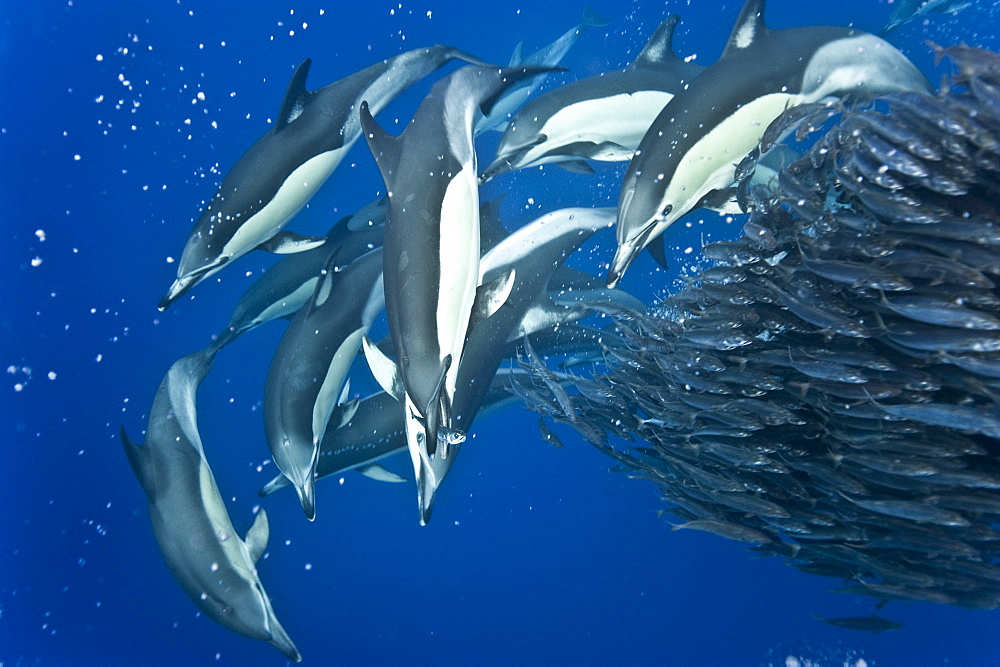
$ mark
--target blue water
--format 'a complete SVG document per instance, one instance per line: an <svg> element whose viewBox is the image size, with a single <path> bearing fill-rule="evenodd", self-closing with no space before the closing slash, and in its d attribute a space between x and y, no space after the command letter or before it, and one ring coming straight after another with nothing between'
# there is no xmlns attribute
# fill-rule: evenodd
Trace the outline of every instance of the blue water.
<svg viewBox="0 0 1000 667"><path fill-rule="evenodd" d="M235 300L274 258L256 252L212 278L163 314L154 306L171 281L192 221L229 166L269 126L293 68L306 56L314 59L309 86L315 88L403 50L441 41L501 63L520 39L530 53L579 21L580 2L271 2L138 2L126 0L7 0L0 5L0 207L4 232L0 250L0 452L0 665L280 664L285 660L269 645L230 633L202 616L169 575L153 540L144 495L125 460L117 434L120 422L138 437L160 378L174 360L203 346L224 326ZM826 592L838 583L802 574L774 559L755 559L739 545L711 535L668 530L654 486L607 470L613 463L563 428L563 450L539 441L535 415L516 408L483 418L440 494L430 526L418 527L413 486L381 484L354 474L320 484L317 522L306 522L293 493L258 501L255 491L275 473L262 432L263 377L284 325L271 323L226 348L199 394L200 425L208 456L238 530L246 530L259 503L271 514L271 542L259 570L281 621L310 664L588 664L781 665L789 655L830 666L862 658L870 665L1000 664L999 614L920 603L891 603L884 613L905 627L877 637L833 628L812 618L869 615L873 601ZM741 2L606 1L594 5L613 24L586 33L546 86L626 65L667 12L682 13L676 49L707 65L718 55ZM563 205L614 205L623 168L603 165L592 178L549 169L504 176L483 189L486 200L507 191L503 217L512 228ZM936 14L893 33L891 40L938 81L926 40L1000 48L994 3L979 0L954 19ZM314 234L379 194L384 186L362 141L290 229ZM892 10L886 2L771 0L766 17L773 28L827 22L878 31ZM678 267L695 264L701 240L735 234L740 224L697 213L688 229L676 224L667 240ZM622 286L649 299L672 285L676 275L656 271L644 256ZM431 84L425 80L380 115L382 125L397 134ZM597 273L611 257L613 237L605 236L576 262ZM491 160L495 136L481 141L481 165ZM409 462L402 457L387 465L409 475ZM373 387L362 377L355 391Z"/></svg>

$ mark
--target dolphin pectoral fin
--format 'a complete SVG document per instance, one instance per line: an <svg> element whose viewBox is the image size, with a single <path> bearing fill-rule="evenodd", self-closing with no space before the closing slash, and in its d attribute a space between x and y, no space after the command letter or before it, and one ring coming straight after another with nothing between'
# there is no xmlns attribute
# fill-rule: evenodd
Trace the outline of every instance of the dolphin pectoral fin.
<svg viewBox="0 0 1000 667"><path fill-rule="evenodd" d="M583 160L567 160L553 163L567 172L579 174L591 175L596 173L592 166Z"/></svg>
<svg viewBox="0 0 1000 667"><path fill-rule="evenodd" d="M273 479L262 487L258 492L258 497L266 497L283 488L289 485L290 481L283 474L279 474Z"/></svg>
<svg viewBox="0 0 1000 667"><path fill-rule="evenodd" d="M257 513L253 524L247 532L244 541L249 551L252 562L256 563L266 550L269 539L269 521L265 510L262 507Z"/></svg>
<svg viewBox="0 0 1000 667"><path fill-rule="evenodd" d="M323 245L326 241L326 237L319 237L302 235L286 230L279 232L272 237L257 246L258 249L278 254L291 254L306 251Z"/></svg>
<svg viewBox="0 0 1000 667"><path fill-rule="evenodd" d="M706 194L696 205L696 207L707 208L718 212L721 214L738 214L743 212L735 202L736 192L736 187L725 188L713 190Z"/></svg>
<svg viewBox="0 0 1000 667"><path fill-rule="evenodd" d="M669 269L669 264L666 255L665 244L663 236L661 235L651 241L646 247L658 265L665 269Z"/></svg>
<svg viewBox="0 0 1000 667"><path fill-rule="evenodd" d="M407 479L397 474L390 471L378 464L369 464L367 465L359 466L355 469L363 475L371 479L378 481L392 483L398 483L407 482Z"/></svg>
<svg viewBox="0 0 1000 667"><path fill-rule="evenodd" d="M405 393L397 365L385 355L385 354L366 334L363 338L363 348L365 356L373 375L383 390L397 400L402 401Z"/></svg>
<svg viewBox="0 0 1000 667"><path fill-rule="evenodd" d="M150 498L153 498L154 482L149 464L149 457L146 449L132 441L127 434L123 425L120 428L120 434L125 454L134 473Z"/></svg>
<svg viewBox="0 0 1000 667"><path fill-rule="evenodd" d="M297 68L291 78L275 123L275 132L279 131L295 120L303 111L311 96L305 85L311 64L311 59L307 58Z"/></svg>
<svg viewBox="0 0 1000 667"><path fill-rule="evenodd" d="M491 282L478 286L470 317L468 329L470 332L475 326L495 313L507 300L514 286L515 274L515 268L511 266Z"/></svg>
<svg viewBox="0 0 1000 667"><path fill-rule="evenodd" d="M345 403L338 403L338 416L339 424L338 428L345 426L352 420L360 405L360 398L356 398Z"/></svg>

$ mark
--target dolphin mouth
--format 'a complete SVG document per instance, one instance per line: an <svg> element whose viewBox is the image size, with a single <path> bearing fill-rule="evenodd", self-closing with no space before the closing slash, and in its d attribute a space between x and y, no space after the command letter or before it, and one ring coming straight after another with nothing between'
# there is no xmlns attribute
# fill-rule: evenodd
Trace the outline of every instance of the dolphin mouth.
<svg viewBox="0 0 1000 667"><path fill-rule="evenodd" d="M164 311L178 299L194 286L223 266L228 263L229 257L221 257L191 272L176 278L167 292L157 305L159 311Z"/></svg>
<svg viewBox="0 0 1000 667"><path fill-rule="evenodd" d="M159 311L164 311L178 299L194 286L197 281L195 276L190 275L175 279L171 286L159 302L157 307Z"/></svg>
<svg viewBox="0 0 1000 667"><path fill-rule="evenodd" d="M655 218L647 223L639 232L629 239L619 244L609 268L607 280L607 288L612 289L617 287L625 272L641 251L646 247L659 220Z"/></svg>

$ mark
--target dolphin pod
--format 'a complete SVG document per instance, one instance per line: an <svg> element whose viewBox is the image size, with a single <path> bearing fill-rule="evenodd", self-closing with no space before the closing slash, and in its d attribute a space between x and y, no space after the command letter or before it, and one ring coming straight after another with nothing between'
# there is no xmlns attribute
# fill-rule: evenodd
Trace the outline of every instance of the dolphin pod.
<svg viewBox="0 0 1000 667"><path fill-rule="evenodd" d="M211 619L245 636L270 641L292 661L301 657L273 613L254 565L266 547L270 525L263 509L242 541L236 535L207 461L197 429L195 394L219 350L267 321L291 320L271 362L264 390L264 434L280 474L260 490L262 497L291 485L310 521L316 517L315 480L353 470L384 481L407 482L378 463L406 449L414 471L420 524L429 523L437 492L480 413L505 404L512 395L529 396L540 381L558 399L560 376L541 372L546 355L564 356L566 365L591 364L612 353L595 313L639 312L645 305L616 286L638 252L647 247L664 263L661 233L695 207L741 213L753 197L733 186L746 158L759 166L754 178L773 179L796 157L788 146L759 147L767 125L788 108L836 98L849 103L889 91L928 91L928 81L900 52L879 37L854 29L815 26L770 30L763 21L764 0L747 0L718 61L706 67L676 56L672 43L679 16L666 17L628 68L563 85L532 99L533 83L552 71L582 32L605 24L591 12L554 42L524 59L518 47L509 67L497 67L451 47L437 46L401 53L313 92L305 88L311 60L304 60L292 77L273 128L250 147L227 174L190 234L173 284L158 305L163 310L200 282L254 248L287 254L245 291L210 346L173 364L153 400L145 445L135 445L122 430L125 453L147 495L154 534L169 568L188 595ZM553 164L581 174L595 172L587 161L630 161L614 208L566 208L546 213L508 234L500 220L499 202L481 211L479 185L518 169ZM323 237L304 237L284 230L363 134L383 179L386 195L333 225ZM373 117L406 89L455 58L470 63L435 82L399 136L389 135ZM605 227L615 227L618 244L606 280L564 264L577 248ZM477 133L506 123L496 156L480 175L475 140ZM362 399L351 394L351 376L369 373L385 390ZM374 344L366 334L384 311L388 338Z"/></svg>
<svg viewBox="0 0 1000 667"><path fill-rule="evenodd" d="M618 245L608 273L608 286L615 286L638 253L669 226L696 207L706 195L733 185L736 166L757 144L770 123L788 108L837 96L860 100L895 91L931 91L926 77L899 51L878 36L847 28L818 26L771 30L764 23L765 0L748 0L743 7L721 57L665 105L643 138L621 184L616 232Z"/></svg>
<svg viewBox="0 0 1000 667"><path fill-rule="evenodd" d="M159 309L163 311L187 291L235 259L256 248L279 253L301 252L322 244L325 239L304 237L282 230L330 176L361 134L357 105L366 100L373 114L379 112L403 91L450 60L459 59L477 63L482 61L450 47L440 45L406 52L376 64L313 92L305 87L312 60L305 59L294 72L273 128L255 142L230 170L197 221L185 245L178 268L177 277L160 302Z"/></svg>

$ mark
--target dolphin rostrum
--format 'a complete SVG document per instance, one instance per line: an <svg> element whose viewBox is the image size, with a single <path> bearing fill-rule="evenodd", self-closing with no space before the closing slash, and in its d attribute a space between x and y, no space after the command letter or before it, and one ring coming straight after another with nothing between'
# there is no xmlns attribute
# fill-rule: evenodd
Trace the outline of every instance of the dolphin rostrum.
<svg viewBox="0 0 1000 667"><path fill-rule="evenodd" d="M500 140L495 160L484 171L480 179L484 182L506 172L549 163L554 163L571 171L592 173L593 169L583 160L620 161L631 159L642 138L664 106L705 68L677 57L673 52L672 39L679 17L673 14L662 22L639 55L626 69L589 77L552 90L530 101L513 117Z"/></svg>
<svg viewBox="0 0 1000 667"><path fill-rule="evenodd" d="M763 21L765 0L748 0L742 9L721 57L667 104L651 126L630 163L620 191L617 233L618 247L609 271L608 286L615 286L637 254L670 225L697 206L706 195L730 187L734 181L735 167L757 144L769 123L790 107L834 97L862 99L900 90L930 91L929 82L905 56L883 39L865 32L841 27L813 26L771 30Z"/></svg>
<svg viewBox="0 0 1000 667"><path fill-rule="evenodd" d="M267 376L264 395L264 421L267 440L276 465L295 486L306 516L312 521L315 517L314 481L321 441L335 410L339 410L338 419L346 424L358 402L346 402L348 372L361 347L361 340L383 308L384 291L382 285L382 248L377 248L342 269L331 258L321 275L308 305L295 316L278 345Z"/></svg>
<svg viewBox="0 0 1000 667"><path fill-rule="evenodd" d="M492 104L505 89L523 79L546 72L551 68L494 68L467 66L440 80L426 96L400 137L389 135L374 120L366 103L361 104L361 122L370 148L386 184L389 200L384 242L384 275L386 315L398 366L366 344L366 356L375 375L387 391L398 383L402 390L388 392L403 397L410 455L418 481L429 473L429 458L437 452L439 435L444 441L442 456L447 456L447 447L465 438L452 424L452 408L459 364L471 319L483 320L505 299L513 277L508 274L485 286L479 283L480 236L479 199L473 129L477 116L489 112Z"/></svg>
<svg viewBox="0 0 1000 667"><path fill-rule="evenodd" d="M291 661L301 661L300 654L278 621L258 576L256 564L268 545L269 525L265 511L260 509L244 540L238 537L205 456L197 425L196 390L209 371L219 346L214 345L176 361L168 371L155 396L148 420L145 444L140 446L131 441L122 426L121 436L125 452L133 470L146 492L154 535L168 567L185 592L205 614L228 629L252 638L269 641Z"/></svg>
<svg viewBox="0 0 1000 667"><path fill-rule="evenodd" d="M166 309L185 292L233 260L256 248L282 253L300 252L323 244L323 237L303 237L281 229L312 198L360 136L357 107L364 100L375 115L408 87L454 58L481 64L476 58L448 46L438 45L399 54L310 93L305 85L312 60L305 59L293 74L277 118L271 130L258 139L233 166L195 224L184 247L175 280L159 304L160 311Z"/></svg>

